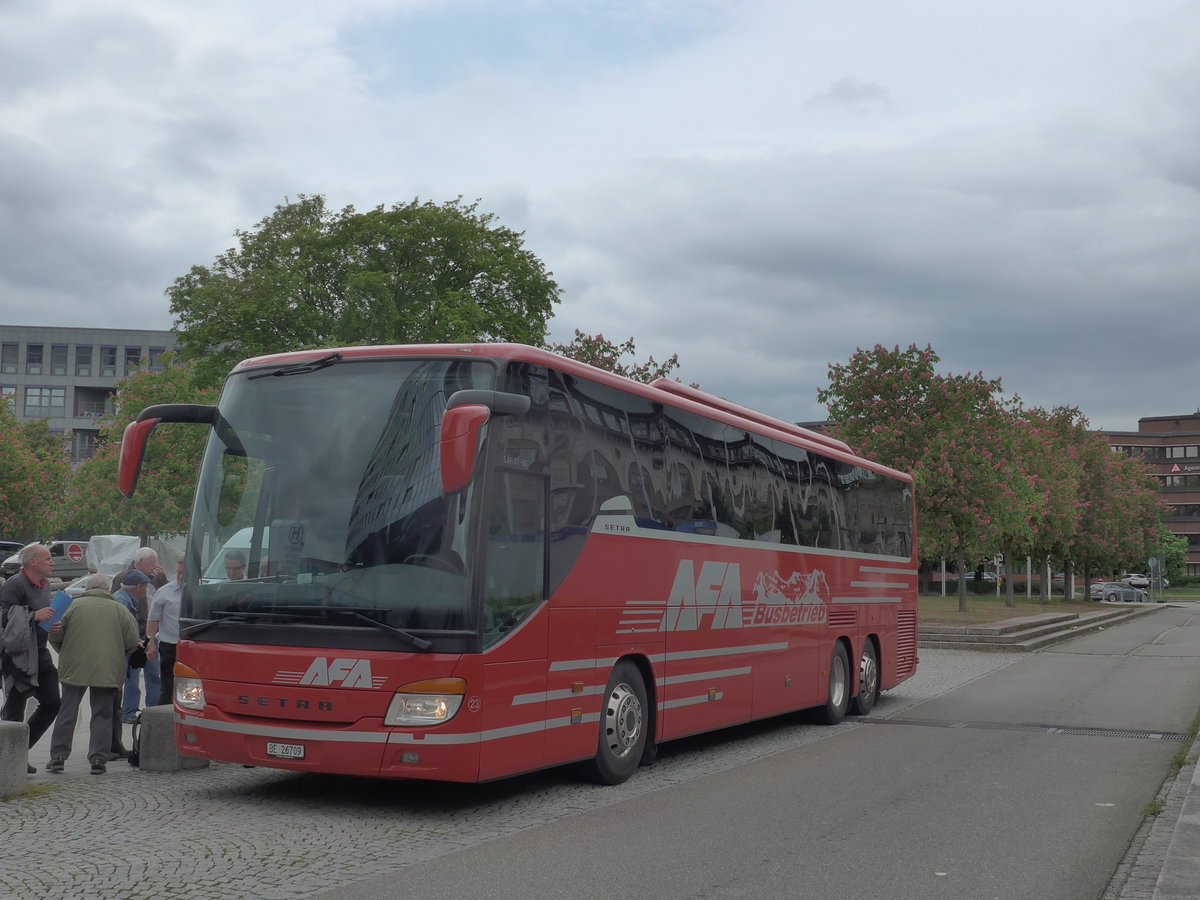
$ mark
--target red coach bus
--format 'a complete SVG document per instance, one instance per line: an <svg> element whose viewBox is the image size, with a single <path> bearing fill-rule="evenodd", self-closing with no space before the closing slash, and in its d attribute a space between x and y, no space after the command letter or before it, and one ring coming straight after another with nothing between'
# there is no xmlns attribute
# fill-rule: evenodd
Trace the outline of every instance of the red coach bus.
<svg viewBox="0 0 1200 900"><path fill-rule="evenodd" d="M121 490L132 494L149 434L159 423L190 422L210 426L190 528L174 704L177 746L183 754L242 764L363 776L475 782L578 761L600 783L622 783L666 740L811 707L828 724L871 710L880 692L912 675L917 664L916 547L911 477L855 456L845 444L664 379L647 386L531 347L498 344L364 347L289 353L244 361L229 376L218 406L167 405L148 408L127 428L121 450Z"/></svg>

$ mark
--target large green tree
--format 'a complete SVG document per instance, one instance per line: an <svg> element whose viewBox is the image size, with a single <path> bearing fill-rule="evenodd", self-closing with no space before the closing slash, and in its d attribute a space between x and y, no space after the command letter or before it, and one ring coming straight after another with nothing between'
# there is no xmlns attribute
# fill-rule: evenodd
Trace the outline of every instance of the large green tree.
<svg viewBox="0 0 1200 900"><path fill-rule="evenodd" d="M237 360L257 355L305 348L362 344L503 341L540 345L560 289L541 261L523 246L522 234L498 224L495 216L460 198L440 204L417 201L359 212L350 205L339 211L329 210L322 195L303 196L280 206L249 231L236 231L238 245L219 255L211 266L195 266L166 290L184 357L197 360L196 374L202 383L216 385Z"/></svg>
<svg viewBox="0 0 1200 900"><path fill-rule="evenodd" d="M116 391L114 416L102 420L96 453L73 473L60 521L64 527L75 527L90 533L120 533L144 537L184 533L187 526L207 429L187 424L162 424L148 442L137 490L133 498L126 498L117 490L117 469L123 429L146 407L166 403L216 403L217 389L198 385L192 364L173 364L168 353L162 372L141 371L120 382Z"/></svg>
<svg viewBox="0 0 1200 900"><path fill-rule="evenodd" d="M59 506L69 470L69 460L65 437L50 431L46 419L24 422L18 420L7 400L0 398L0 535L11 540L30 538L50 538L55 524L54 515Z"/></svg>

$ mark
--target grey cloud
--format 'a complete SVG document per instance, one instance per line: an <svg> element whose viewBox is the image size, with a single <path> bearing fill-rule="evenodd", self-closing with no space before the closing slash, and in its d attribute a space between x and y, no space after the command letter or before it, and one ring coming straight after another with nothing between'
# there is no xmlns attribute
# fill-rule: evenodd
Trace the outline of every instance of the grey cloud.
<svg viewBox="0 0 1200 900"><path fill-rule="evenodd" d="M864 81L849 77L843 77L832 82L828 89L809 98L806 106L818 108L836 108L845 110L862 111L868 109L885 109L891 106L891 99L888 90L877 83Z"/></svg>

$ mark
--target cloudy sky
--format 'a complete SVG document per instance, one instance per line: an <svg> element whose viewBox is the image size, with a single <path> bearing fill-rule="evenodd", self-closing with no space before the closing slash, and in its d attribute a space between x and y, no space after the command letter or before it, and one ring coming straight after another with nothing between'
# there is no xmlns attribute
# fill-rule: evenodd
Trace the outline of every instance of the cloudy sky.
<svg viewBox="0 0 1200 900"><path fill-rule="evenodd" d="M321 192L334 207L465 197L520 232L565 290L549 335L565 342L576 328L638 343L639 357L681 355L683 380L791 421L825 418L815 398L830 362L844 362L858 346L933 344L944 372L984 372L1032 406L1077 405L1097 428L1135 430L1138 417L1194 412L1200 403L1200 0L1013 0L988 5L949 0L342 0L0 0L0 323L166 328L173 324L163 290L192 264L206 264L287 198Z"/></svg>

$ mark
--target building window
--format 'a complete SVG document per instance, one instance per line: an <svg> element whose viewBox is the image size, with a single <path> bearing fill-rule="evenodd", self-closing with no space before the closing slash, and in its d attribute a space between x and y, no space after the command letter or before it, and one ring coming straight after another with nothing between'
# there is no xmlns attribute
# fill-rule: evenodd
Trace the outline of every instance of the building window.
<svg viewBox="0 0 1200 900"><path fill-rule="evenodd" d="M0 387L0 400L9 402L12 412L16 413L16 396L17 390L15 386L4 385Z"/></svg>
<svg viewBox="0 0 1200 900"><path fill-rule="evenodd" d="M124 367L124 374L127 376L132 374L138 370L141 351L140 347L127 347L125 348Z"/></svg>
<svg viewBox="0 0 1200 900"><path fill-rule="evenodd" d="M50 375L65 376L68 372L68 347L65 345L53 345L51 349L51 366Z"/></svg>
<svg viewBox="0 0 1200 900"><path fill-rule="evenodd" d="M100 375L106 377L115 377L117 374L117 349L114 345L109 347L101 347L100 366Z"/></svg>
<svg viewBox="0 0 1200 900"><path fill-rule="evenodd" d="M44 349L44 344L30 344L26 345L26 374L34 375L38 375L42 374L42 370Z"/></svg>
<svg viewBox="0 0 1200 900"><path fill-rule="evenodd" d="M73 432L73 445L72 454L75 461L83 461L91 458L95 452L98 432L77 430Z"/></svg>
<svg viewBox="0 0 1200 900"><path fill-rule="evenodd" d="M0 371L4 374L17 374L18 370L18 365L19 345L15 343L5 343L0 350Z"/></svg>
<svg viewBox="0 0 1200 900"><path fill-rule="evenodd" d="M156 348L152 347L149 351L149 367L152 372L162 372L164 367L162 360L162 356L165 352L165 348Z"/></svg>
<svg viewBox="0 0 1200 900"><path fill-rule="evenodd" d="M65 414L65 397L66 389L62 387L25 387L25 405L24 416L31 418L63 418Z"/></svg>
<svg viewBox="0 0 1200 900"><path fill-rule="evenodd" d="M75 372L76 376L91 376L93 347L89 345L76 345L76 361Z"/></svg>

